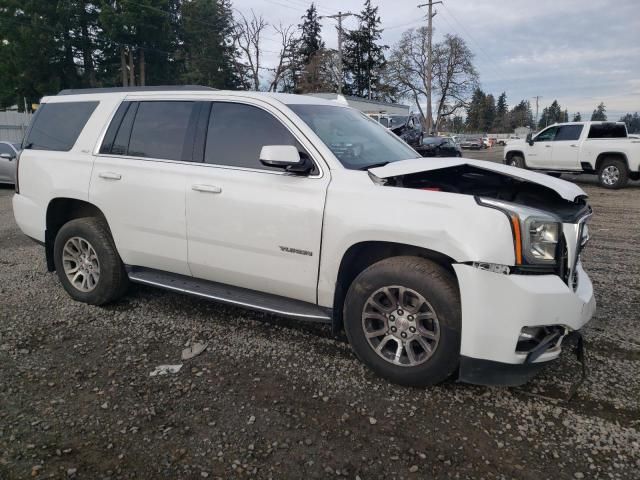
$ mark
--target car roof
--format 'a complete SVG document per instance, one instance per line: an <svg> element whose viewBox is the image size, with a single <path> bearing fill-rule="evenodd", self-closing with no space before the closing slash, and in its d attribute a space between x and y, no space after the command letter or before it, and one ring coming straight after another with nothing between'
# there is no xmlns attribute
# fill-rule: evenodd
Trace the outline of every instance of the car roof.
<svg viewBox="0 0 640 480"><path fill-rule="evenodd" d="M76 101L94 101L133 98L137 100L144 99L156 99L168 96L174 98L195 96L199 98L210 99L234 97L253 99L258 99L269 102L275 101L288 105L322 105L348 107L348 105L335 101L312 96L283 93L249 91L217 90L206 87L194 86L178 87L142 87L63 90L58 95L44 97L41 103L60 103Z"/></svg>

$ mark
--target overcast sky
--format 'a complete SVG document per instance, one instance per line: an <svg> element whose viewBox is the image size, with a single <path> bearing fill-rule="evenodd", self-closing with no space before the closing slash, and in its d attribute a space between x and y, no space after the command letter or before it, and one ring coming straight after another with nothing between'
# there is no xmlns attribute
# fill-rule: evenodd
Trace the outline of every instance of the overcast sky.
<svg viewBox="0 0 640 480"><path fill-rule="evenodd" d="M640 111L640 0L444 0L444 5L438 5L434 23L434 41L449 32L463 37L474 53L483 91L496 95L505 90L510 106L524 99L529 99L535 109L535 95L542 95L540 110L556 98L572 115L576 110L589 115L600 101L605 102L610 119L617 120L622 113ZM382 20L383 42L392 47L405 29L425 24L424 10L416 7L420 1L398 0L376 0ZM234 6L238 11L249 15L251 9L260 14L271 24L298 24L309 2L302 0L234 0ZM361 11L363 0L317 0L316 4L322 16L339 11ZM323 19L323 39L329 47L337 47L337 36L334 19ZM270 30L264 44L266 61L272 61L279 46L274 32ZM356 27L357 18L345 19L345 27Z"/></svg>

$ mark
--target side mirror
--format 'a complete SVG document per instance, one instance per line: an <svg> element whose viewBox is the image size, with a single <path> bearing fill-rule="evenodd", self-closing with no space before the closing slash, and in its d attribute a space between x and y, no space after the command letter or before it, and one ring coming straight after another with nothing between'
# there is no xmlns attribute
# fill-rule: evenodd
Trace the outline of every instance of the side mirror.
<svg viewBox="0 0 640 480"><path fill-rule="evenodd" d="M288 172L300 175L305 175L310 173L313 169L313 164L307 156L301 157L296 146L286 145L264 145L261 150L259 159L263 165L282 169Z"/></svg>
<svg viewBox="0 0 640 480"><path fill-rule="evenodd" d="M526 142L531 146L535 145L532 137L532 133L528 133L526 137Z"/></svg>
<svg viewBox="0 0 640 480"><path fill-rule="evenodd" d="M7 153L1 153L0 156L0 158L6 159L10 161L14 160L16 157L17 156Z"/></svg>

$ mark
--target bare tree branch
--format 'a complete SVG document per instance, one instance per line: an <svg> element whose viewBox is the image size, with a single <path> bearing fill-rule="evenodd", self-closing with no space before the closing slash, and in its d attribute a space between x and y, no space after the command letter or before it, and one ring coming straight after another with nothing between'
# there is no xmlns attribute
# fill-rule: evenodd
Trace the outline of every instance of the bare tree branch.
<svg viewBox="0 0 640 480"><path fill-rule="evenodd" d="M252 89L258 91L260 87L261 36L268 24L261 15L258 18L253 10L251 11L251 18L247 19L243 14L240 14L240 19L237 23L236 28L236 36L235 40L243 55L252 85Z"/></svg>

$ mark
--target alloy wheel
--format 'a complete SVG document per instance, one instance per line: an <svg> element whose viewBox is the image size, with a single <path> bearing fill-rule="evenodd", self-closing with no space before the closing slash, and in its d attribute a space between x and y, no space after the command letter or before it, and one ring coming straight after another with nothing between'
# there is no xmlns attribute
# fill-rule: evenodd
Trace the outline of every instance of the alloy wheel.
<svg viewBox="0 0 640 480"><path fill-rule="evenodd" d="M99 281L100 275L100 263L94 247L85 239L77 236L68 239L63 248L62 259L64 272L72 286L82 292L88 293L95 289Z"/></svg>
<svg viewBox="0 0 640 480"><path fill-rule="evenodd" d="M365 336L369 344L379 357L395 365L406 367L413 367L424 363L431 358L437 348L440 338L440 327L436 313L427 300L419 293L409 288L401 286L388 286L379 289L369 296L363 309L362 316L362 325Z"/></svg>
<svg viewBox="0 0 640 480"><path fill-rule="evenodd" d="M620 171L617 167L613 165L609 165L602 170L601 176L603 183L610 186L614 185L619 181L620 175Z"/></svg>

